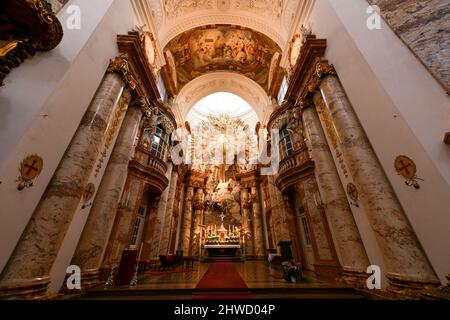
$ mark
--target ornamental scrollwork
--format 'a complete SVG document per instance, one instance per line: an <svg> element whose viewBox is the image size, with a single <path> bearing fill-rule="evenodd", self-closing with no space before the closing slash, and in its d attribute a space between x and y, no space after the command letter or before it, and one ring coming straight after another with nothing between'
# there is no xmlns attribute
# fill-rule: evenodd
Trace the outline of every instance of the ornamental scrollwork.
<svg viewBox="0 0 450 320"><path fill-rule="evenodd" d="M2 2L0 16L0 28L2 31L0 37L0 86L4 86L4 80L11 71L22 63L29 57L35 55L37 51L49 51L53 49L61 42L63 35L62 25L52 10L51 5L44 0L7 0Z"/></svg>
<svg viewBox="0 0 450 320"><path fill-rule="evenodd" d="M314 67L314 71L306 85L308 90L308 92L312 93L316 91L318 88L320 84L321 78L322 80L325 76L332 75L337 75L334 66L323 61L318 61Z"/></svg>
<svg viewBox="0 0 450 320"><path fill-rule="evenodd" d="M128 86L131 91L133 91L137 88L138 84L137 80L130 67L129 58L127 54L122 54L118 56L113 60L111 60L107 70L108 73L117 73L122 76L123 82Z"/></svg>

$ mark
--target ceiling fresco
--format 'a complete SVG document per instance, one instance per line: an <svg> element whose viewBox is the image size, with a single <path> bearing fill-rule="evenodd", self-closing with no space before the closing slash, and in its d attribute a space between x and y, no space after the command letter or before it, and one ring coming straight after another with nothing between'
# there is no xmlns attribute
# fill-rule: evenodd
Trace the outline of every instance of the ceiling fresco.
<svg viewBox="0 0 450 320"><path fill-rule="evenodd" d="M169 42L165 49L165 56L172 56L175 63L169 72L172 82L176 82L175 87L177 92L190 81L203 74L220 70L233 71L244 75L258 83L267 91L269 86L269 70L274 55L281 52L280 48L271 39L260 33L250 29L227 25L196 28L181 34ZM176 68L176 75L173 74Z"/></svg>

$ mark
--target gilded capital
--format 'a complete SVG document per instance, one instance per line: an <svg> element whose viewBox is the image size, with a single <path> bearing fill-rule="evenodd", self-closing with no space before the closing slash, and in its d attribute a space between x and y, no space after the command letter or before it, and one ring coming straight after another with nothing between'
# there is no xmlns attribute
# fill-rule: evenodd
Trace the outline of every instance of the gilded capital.
<svg viewBox="0 0 450 320"><path fill-rule="evenodd" d="M310 98L301 98L298 103L298 108L302 111L308 108L315 107L314 103L313 102Z"/></svg>
<svg viewBox="0 0 450 320"><path fill-rule="evenodd" d="M309 93L313 93L318 90L318 88L320 84L321 79L328 75L335 75L337 74L333 65L327 63L327 62L320 61L316 63L314 71L306 85Z"/></svg>
<svg viewBox="0 0 450 320"><path fill-rule="evenodd" d="M131 91L135 90L138 84L136 78L132 72L130 68L129 62L127 54L121 54L113 60L110 60L110 62L107 71L109 73L117 73L122 76L124 83L128 86Z"/></svg>
<svg viewBox="0 0 450 320"><path fill-rule="evenodd" d="M320 79L328 75L335 75L337 74L333 65L329 64L326 62L319 61L316 65L315 70L315 75Z"/></svg>
<svg viewBox="0 0 450 320"><path fill-rule="evenodd" d="M312 93L316 91L317 90L320 83L320 78L314 73L311 77L309 81L308 81L306 85L308 90L308 92Z"/></svg>

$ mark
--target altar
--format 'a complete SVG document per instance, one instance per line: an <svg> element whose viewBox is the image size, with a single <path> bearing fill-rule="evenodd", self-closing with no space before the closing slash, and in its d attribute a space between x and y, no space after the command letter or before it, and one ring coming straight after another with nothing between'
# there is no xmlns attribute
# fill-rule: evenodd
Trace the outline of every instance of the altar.
<svg viewBox="0 0 450 320"><path fill-rule="evenodd" d="M218 244L216 245L206 245L204 246L207 251L209 259L210 258L222 258L231 257L233 258L238 257L238 252L241 247L239 246L241 245L234 245Z"/></svg>

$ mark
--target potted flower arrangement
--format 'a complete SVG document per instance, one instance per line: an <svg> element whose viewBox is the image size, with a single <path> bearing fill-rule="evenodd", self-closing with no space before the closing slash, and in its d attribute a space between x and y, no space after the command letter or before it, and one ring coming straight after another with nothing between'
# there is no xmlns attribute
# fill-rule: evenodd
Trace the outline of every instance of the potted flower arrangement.
<svg viewBox="0 0 450 320"><path fill-rule="evenodd" d="M289 282L294 283L295 283L303 278L302 275L300 268L295 264L292 262L287 261L282 263L284 270L284 279Z"/></svg>

